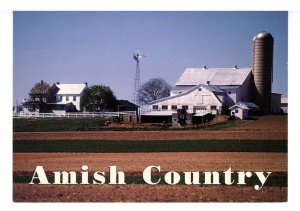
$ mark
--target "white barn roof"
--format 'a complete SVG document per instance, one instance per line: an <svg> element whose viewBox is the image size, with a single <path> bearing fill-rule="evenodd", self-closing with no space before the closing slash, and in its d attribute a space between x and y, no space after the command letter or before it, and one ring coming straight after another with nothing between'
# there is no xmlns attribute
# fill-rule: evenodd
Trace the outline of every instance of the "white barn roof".
<svg viewBox="0 0 300 211"><path fill-rule="evenodd" d="M206 84L208 80L209 81L211 86L212 85L242 85L245 80L250 73L251 72L251 68L187 68L183 73L178 80L175 85L177 86L184 85L191 85Z"/></svg>
<svg viewBox="0 0 300 211"><path fill-rule="evenodd" d="M176 95L170 96L153 101L149 102L149 106L150 105L167 100L173 99L176 98L190 94L192 92L200 87L202 87L206 89L216 95L216 94L223 95L221 94L226 94L226 92L222 90L217 87L212 86L204 84L200 84L196 86L195 86L186 92ZM220 99L217 96L218 100Z"/></svg>
<svg viewBox="0 0 300 211"><path fill-rule="evenodd" d="M62 95L68 94L72 95L73 94L81 94L81 93L84 89L86 86L86 84L55 84L59 90L58 90L57 94L64 94Z"/></svg>
<svg viewBox="0 0 300 211"><path fill-rule="evenodd" d="M238 102L238 103L229 108L230 109L232 110L233 109L237 107L240 107L242 109L251 110L255 110L260 108L254 103L250 102Z"/></svg>

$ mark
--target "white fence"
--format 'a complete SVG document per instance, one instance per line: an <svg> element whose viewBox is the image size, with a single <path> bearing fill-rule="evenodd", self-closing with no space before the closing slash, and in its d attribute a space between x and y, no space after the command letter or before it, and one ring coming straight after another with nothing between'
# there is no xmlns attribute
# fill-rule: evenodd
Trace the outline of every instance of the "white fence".
<svg viewBox="0 0 300 211"><path fill-rule="evenodd" d="M62 113L58 114L52 113L15 113L13 116L13 118L77 118L96 117L115 117L125 115L135 115L135 111L126 111L124 112L100 112L94 113L90 112L86 112Z"/></svg>

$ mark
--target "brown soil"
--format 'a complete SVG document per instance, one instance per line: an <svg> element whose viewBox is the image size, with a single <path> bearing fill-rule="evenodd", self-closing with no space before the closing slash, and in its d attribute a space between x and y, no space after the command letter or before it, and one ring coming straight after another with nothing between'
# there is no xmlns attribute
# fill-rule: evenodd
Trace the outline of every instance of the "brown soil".
<svg viewBox="0 0 300 211"><path fill-rule="evenodd" d="M251 187L245 187L215 186L205 187L198 186L178 185L174 186L168 185L156 185L152 186L148 185L68 185L41 185L13 184L13 191L14 195L13 200L16 202L23 202L21 201L32 202L46 201L53 202L123 202L203 202L258 202L262 201L266 202L277 201L275 202L287 201L287 188L269 187L263 187L260 191L256 191Z"/></svg>
<svg viewBox="0 0 300 211"><path fill-rule="evenodd" d="M287 132L288 130L288 116L286 115L272 115L270 116L262 116L260 117L256 120L250 120L242 121L239 125L229 128L225 129L227 130L234 131L240 131L238 130L245 131L268 131Z"/></svg>
<svg viewBox="0 0 300 211"><path fill-rule="evenodd" d="M194 139L203 140L207 139L230 140L287 140L287 132L267 131L121 131L99 131L95 132L85 131L83 132L15 132L13 136L14 140L178 140L187 139L191 140Z"/></svg>

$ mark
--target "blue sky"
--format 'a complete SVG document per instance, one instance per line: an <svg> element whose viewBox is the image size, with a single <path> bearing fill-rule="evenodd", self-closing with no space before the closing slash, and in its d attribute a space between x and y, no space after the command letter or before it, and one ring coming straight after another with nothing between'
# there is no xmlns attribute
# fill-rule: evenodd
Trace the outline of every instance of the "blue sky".
<svg viewBox="0 0 300 211"><path fill-rule="evenodd" d="M140 62L141 76L141 82L145 82L151 78L161 77L173 86L186 67L232 67L236 65L240 67L251 67L252 57L252 38L261 31L269 31L274 36L274 70L273 91L287 96L287 78L288 12L164 12L130 12L14 12L14 55L13 80L14 100L27 98L30 89L36 82L43 80L49 83L57 82L66 83L82 83L87 82L91 85L98 84L106 85L111 87L118 99L132 99L135 68L135 62L132 57L133 52L138 49L148 56Z"/></svg>

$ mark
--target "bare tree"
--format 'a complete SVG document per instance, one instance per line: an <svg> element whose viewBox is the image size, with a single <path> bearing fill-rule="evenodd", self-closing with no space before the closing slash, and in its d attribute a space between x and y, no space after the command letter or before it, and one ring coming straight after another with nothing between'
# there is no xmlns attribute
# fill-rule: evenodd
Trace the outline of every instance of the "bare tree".
<svg viewBox="0 0 300 211"><path fill-rule="evenodd" d="M162 98L167 97L170 95L171 86L163 79L159 78L153 78L143 84L142 85L139 90L138 93L138 98L140 103L144 104L148 104L149 102L157 100Z"/></svg>
<svg viewBox="0 0 300 211"><path fill-rule="evenodd" d="M49 100L50 96L50 85L42 80L42 81L35 84L31 89L29 93L30 100L40 108L40 112L44 110L45 109L45 105L48 100Z"/></svg>

